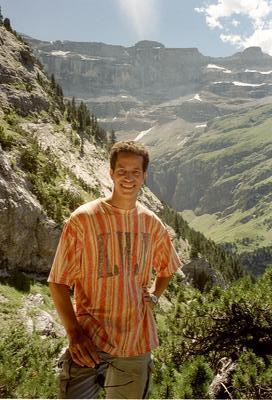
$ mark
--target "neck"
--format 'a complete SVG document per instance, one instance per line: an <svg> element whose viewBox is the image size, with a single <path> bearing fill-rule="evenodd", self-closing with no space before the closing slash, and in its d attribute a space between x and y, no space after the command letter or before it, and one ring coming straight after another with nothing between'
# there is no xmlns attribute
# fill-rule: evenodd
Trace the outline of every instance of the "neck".
<svg viewBox="0 0 272 400"><path fill-rule="evenodd" d="M135 208L136 204L136 198L134 199L127 199L121 198L113 192L111 196L105 200L105 201L114 207L126 210L129 210Z"/></svg>

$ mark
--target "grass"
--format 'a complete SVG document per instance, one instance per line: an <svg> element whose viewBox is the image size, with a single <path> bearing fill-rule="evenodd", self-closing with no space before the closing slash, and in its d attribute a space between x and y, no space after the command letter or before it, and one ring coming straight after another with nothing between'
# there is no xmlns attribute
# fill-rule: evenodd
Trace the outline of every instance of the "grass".
<svg viewBox="0 0 272 400"><path fill-rule="evenodd" d="M245 211L237 210L231 214L222 218L218 217L214 214L206 214L199 216L194 215L193 211L185 211L180 214L189 222L190 227L205 234L205 236L211 239L217 243L232 243L236 244L238 253L242 253L244 251L249 251L249 244L251 252L259 247L271 246L272 237L272 231L266 228L266 220L272 221L272 206L268 205L264 214L260 216L256 216L256 208Z"/></svg>

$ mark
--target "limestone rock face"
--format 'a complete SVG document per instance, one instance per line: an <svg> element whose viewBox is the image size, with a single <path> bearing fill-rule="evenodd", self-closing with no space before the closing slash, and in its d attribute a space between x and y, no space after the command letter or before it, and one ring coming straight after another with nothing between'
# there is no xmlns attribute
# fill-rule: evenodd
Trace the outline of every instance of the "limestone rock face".
<svg viewBox="0 0 272 400"><path fill-rule="evenodd" d="M49 101L47 95L37 81L38 73L43 80L46 77L39 67L33 55L29 46L25 43L21 42L10 32L0 25L0 82L1 86L0 97L0 103L2 110L8 111L12 107L20 111L21 115L26 115L31 111L35 111L39 112L44 110L47 111L49 107Z"/></svg>
<svg viewBox="0 0 272 400"><path fill-rule="evenodd" d="M108 95L128 94L138 96L139 99L158 102L159 100L172 98L177 93L182 94L190 93L189 88L194 86L194 82L199 76L201 66L205 65L209 58L201 55L197 49L167 49L161 44L157 42L144 41L138 42L135 46L127 48L120 46L114 46L101 43L88 43L62 42L58 41L51 44L50 43L30 40L31 45L37 50L37 54L49 72L54 73L58 80L62 85L67 95L86 98Z"/></svg>
<svg viewBox="0 0 272 400"><path fill-rule="evenodd" d="M141 41L130 47L115 46L102 43L81 43L66 41L58 41L51 43L28 38L29 43L35 48L36 53L49 73L54 73L63 88L66 95L84 99L90 108L100 119L103 126L120 132L121 139L128 131L132 139L136 130L145 130L155 125L170 121L179 117L191 122L205 122L214 117L232 113L243 102L247 104L268 99L272 94L272 57L263 53L259 47L252 47L228 57L210 57L202 55L196 48L166 48L162 43L145 40Z"/></svg>
<svg viewBox="0 0 272 400"><path fill-rule="evenodd" d="M31 193L29 189L28 184L24 178L15 173L12 169L8 158L3 151L1 151L0 162L0 235L1 239L0 244L0 266L1 274L5 274L9 272L13 269L27 271L40 275L47 274L49 267L52 262L58 239L60 230L55 223L47 218L36 198Z"/></svg>

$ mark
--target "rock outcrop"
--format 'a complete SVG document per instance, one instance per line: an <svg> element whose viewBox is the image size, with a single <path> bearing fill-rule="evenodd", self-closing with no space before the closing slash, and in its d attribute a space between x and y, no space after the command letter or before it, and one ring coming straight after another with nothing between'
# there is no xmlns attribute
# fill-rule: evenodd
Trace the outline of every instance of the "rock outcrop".
<svg viewBox="0 0 272 400"><path fill-rule="evenodd" d="M37 80L38 74L41 80L46 78L37 61L34 57L30 48L27 44L20 41L10 32L3 27L0 27L0 39L1 43L0 50L0 82L1 86L0 97L0 112L8 111L12 108L20 111L21 115L27 116L30 111L35 112L48 111L49 107L49 100L47 94Z"/></svg>
<svg viewBox="0 0 272 400"><path fill-rule="evenodd" d="M272 57L263 53L260 48L251 47L230 57L218 58L204 56L195 48L167 48L161 43L150 41L141 41L130 47L115 46L102 43L82 43L67 41L44 42L28 38L29 43L35 48L36 53L49 73L54 73L63 88L66 95L84 99L100 119L104 127L120 131L120 135L130 131L132 138L135 131L148 129L158 123L168 122L177 117L193 122L205 122L214 117L231 113L241 106L241 101L246 106L252 102L261 101L272 95ZM141 124L144 118L146 124Z"/></svg>

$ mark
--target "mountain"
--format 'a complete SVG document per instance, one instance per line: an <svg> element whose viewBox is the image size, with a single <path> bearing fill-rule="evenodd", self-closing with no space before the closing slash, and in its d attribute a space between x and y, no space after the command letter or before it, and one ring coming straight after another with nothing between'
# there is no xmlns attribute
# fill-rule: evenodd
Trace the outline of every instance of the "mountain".
<svg viewBox="0 0 272 400"><path fill-rule="evenodd" d="M272 57L263 53L259 47L252 47L228 57L215 58L204 56L196 49L169 49L159 42L142 41L129 48L101 43L54 42L50 43L28 38L49 73L54 73L63 86L65 95L85 100L91 110L97 114L102 125L115 130L118 138L132 138L144 142L150 149L152 161L147 184L157 196L179 210L193 228L202 232L210 238L242 255L246 265L255 273L260 272L272 262L271 249L271 172L271 140Z"/></svg>
<svg viewBox="0 0 272 400"><path fill-rule="evenodd" d="M185 132L187 126L180 121L160 127L153 136L148 134L141 139L148 146L153 154L152 166L149 176L149 185L154 192L178 210L182 211L183 217L189 221L190 225L215 241L230 246L241 254L258 251L259 261L255 258L251 270L260 271L268 264L272 262L271 252L272 226L272 176L271 172L272 142L272 124L271 119L272 105L263 105L211 121L206 128L195 129ZM163 149L167 149L167 153L162 161L162 155ZM172 137L164 133L168 130L174 133ZM263 258L259 249L263 249Z"/></svg>
<svg viewBox="0 0 272 400"><path fill-rule="evenodd" d="M84 100L106 128L113 128L121 136L128 134L133 138L133 132L148 129L158 124L171 121L179 117L193 123L203 123L213 117L224 115L258 102L267 102L272 94L272 57L263 53L260 48L252 47L230 57L218 58L204 56L195 48L180 49L176 48L167 48L161 43L150 41L141 41L130 47L117 46L101 43L61 41L46 42L28 38L37 55L44 65L49 74L54 73L64 90L65 95L69 97L75 96Z"/></svg>

